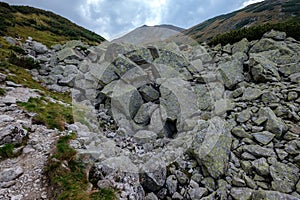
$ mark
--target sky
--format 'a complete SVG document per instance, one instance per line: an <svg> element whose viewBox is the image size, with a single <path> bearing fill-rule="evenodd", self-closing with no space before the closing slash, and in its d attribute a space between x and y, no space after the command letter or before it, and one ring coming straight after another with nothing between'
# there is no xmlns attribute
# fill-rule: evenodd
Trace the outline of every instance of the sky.
<svg viewBox="0 0 300 200"><path fill-rule="evenodd" d="M189 28L208 19L221 14L225 14L244 7L250 4L262 1L263 0L0 0L13 5L26 5L39 8L50 11L60 15L85 28L95 32L109 40L117 38L144 24L149 26L163 24L171 24L183 28Z"/></svg>

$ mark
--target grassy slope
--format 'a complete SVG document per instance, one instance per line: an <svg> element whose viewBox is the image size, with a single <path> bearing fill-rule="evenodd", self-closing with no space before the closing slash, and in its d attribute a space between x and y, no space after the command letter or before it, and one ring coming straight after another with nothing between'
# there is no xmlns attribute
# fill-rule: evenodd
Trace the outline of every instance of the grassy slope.
<svg viewBox="0 0 300 200"><path fill-rule="evenodd" d="M67 19L48 11L43 10L26 6L11 6L5 3L0 2L0 35L4 36L19 36L23 39L25 39L29 36L33 37L34 39L47 45L48 46L59 43L64 43L67 41L75 39L77 40L79 39L89 44L93 44L96 45L106 40L95 33L85 29L73 23Z"/></svg>
<svg viewBox="0 0 300 200"><path fill-rule="evenodd" d="M238 29L245 27L249 27L268 23L273 24L282 23L288 20L300 21L300 0L282 0L282 2L275 0L265 0L265 1L247 6L247 7L237 11L224 15L219 16L208 20L189 29L184 33L190 36L194 39L200 42L207 41L219 34Z"/></svg>

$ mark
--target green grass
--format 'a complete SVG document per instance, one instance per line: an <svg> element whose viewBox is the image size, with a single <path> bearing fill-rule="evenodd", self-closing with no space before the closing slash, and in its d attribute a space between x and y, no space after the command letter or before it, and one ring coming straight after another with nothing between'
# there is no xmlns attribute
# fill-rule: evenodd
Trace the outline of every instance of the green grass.
<svg viewBox="0 0 300 200"><path fill-rule="evenodd" d="M97 191L92 192L88 192L87 189L89 184L85 167L82 163L75 159L76 151L70 147L69 142L71 139L75 139L76 136L73 132L72 134L60 137L57 143L55 153L49 158L45 172L49 179L50 183L54 190L52 193L54 199L63 200L116 200L115 192L111 189L105 189Z"/></svg>
<svg viewBox="0 0 300 200"><path fill-rule="evenodd" d="M0 96L5 96L6 92L4 88L0 88Z"/></svg>
<svg viewBox="0 0 300 200"><path fill-rule="evenodd" d="M116 200L115 193L113 190L109 189L100 189L100 190L96 192L91 194L90 196L90 200Z"/></svg>
<svg viewBox="0 0 300 200"><path fill-rule="evenodd" d="M71 106L67 106L67 107L58 103L54 103L44 98L31 98L26 102L21 102L17 103L18 105L19 106L31 112L37 113L37 115L33 117L33 122L37 124L41 124L45 125L49 128L52 129L56 128L60 130L64 130L64 126L65 122L68 123L73 123L73 119L72 108Z"/></svg>
<svg viewBox="0 0 300 200"><path fill-rule="evenodd" d="M1 148L0 146L0 160L3 160L7 158L11 158L15 156L13 152L15 147L13 144L7 143L8 144L4 144Z"/></svg>

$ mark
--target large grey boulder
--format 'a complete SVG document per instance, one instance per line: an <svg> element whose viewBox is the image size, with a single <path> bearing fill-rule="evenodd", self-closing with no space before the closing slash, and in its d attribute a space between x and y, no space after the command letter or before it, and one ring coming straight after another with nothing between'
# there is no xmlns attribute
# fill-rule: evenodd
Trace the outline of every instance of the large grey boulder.
<svg viewBox="0 0 300 200"><path fill-rule="evenodd" d="M48 50L48 48L44 45L38 42L34 41L32 43L32 48L36 53L41 54L46 53Z"/></svg>
<svg viewBox="0 0 300 200"><path fill-rule="evenodd" d="M144 188L150 191L156 192L157 191L164 186L165 183L167 178L167 172L165 163L163 162L161 158L157 157L152 157L149 161L144 164L141 170L142 170L140 176L141 183Z"/></svg>
<svg viewBox="0 0 300 200"><path fill-rule="evenodd" d="M243 69L244 54L242 53L238 53L234 54L231 61L223 62L218 65L219 71L223 79L224 83L227 88L231 89L238 83L244 80Z"/></svg>
<svg viewBox="0 0 300 200"><path fill-rule="evenodd" d="M114 157L110 157L100 163L104 166L106 172L111 173L115 171L123 172L126 173L126 172L133 173L138 173L139 169L138 168L132 161L129 157L121 155L121 156Z"/></svg>
<svg viewBox="0 0 300 200"><path fill-rule="evenodd" d="M249 63L249 64L254 81L257 82L277 81L281 80L280 79L280 76L278 72L277 66L278 65L260 54L250 54Z"/></svg>
<svg viewBox="0 0 300 200"><path fill-rule="evenodd" d="M265 117L269 120L267 120L265 128L272 133L273 133L278 137L282 136L282 134L286 132L288 129L287 125L279 118L275 115L273 111L268 107L263 107L265 108L261 108L258 113L260 118L263 117Z"/></svg>
<svg viewBox="0 0 300 200"><path fill-rule="evenodd" d="M83 59L83 57L80 53L75 50L71 48L65 48L57 52L57 57L59 61L63 61L67 59L72 60L70 59L81 60Z"/></svg>
<svg viewBox="0 0 300 200"><path fill-rule="evenodd" d="M122 55L118 55L115 59L116 60L113 60L112 64L115 66L116 70L115 72L117 73L119 77L121 77L129 71L134 68L139 67L139 66L129 59Z"/></svg>
<svg viewBox="0 0 300 200"><path fill-rule="evenodd" d="M276 40L281 41L286 39L286 33L284 32L276 31L272 29L272 30L268 32L263 35L263 38L270 38Z"/></svg>
<svg viewBox="0 0 300 200"><path fill-rule="evenodd" d="M133 119L141 106L143 104L143 100L137 89L131 85L127 84L122 81L118 81L116 85L114 86L112 95L111 96L111 106L116 117L118 116L117 113L120 112L131 119Z"/></svg>
<svg viewBox="0 0 300 200"><path fill-rule="evenodd" d="M272 184L272 189L276 190L277 191L285 193L289 193L295 190L297 182L299 179L299 168L291 164L286 164L278 162L274 162L270 167L270 173L273 179Z"/></svg>
<svg viewBox="0 0 300 200"><path fill-rule="evenodd" d="M253 191L252 199L254 200L259 199L282 200L299 200L299 198L291 195L289 194L282 193L277 191L272 191L260 190L257 190Z"/></svg>
<svg viewBox="0 0 300 200"><path fill-rule="evenodd" d="M236 52L248 53L250 45L249 41L245 38L242 39L242 40L234 44L232 48L232 54L238 53Z"/></svg>
<svg viewBox="0 0 300 200"><path fill-rule="evenodd" d="M166 111L165 120L168 119L175 121L177 120L177 129L179 132L183 130L185 120L190 119L198 110L196 100L196 96L190 88L190 84L182 79L176 78L171 79L167 79L160 87L160 91L161 95L160 100L160 107Z"/></svg>
<svg viewBox="0 0 300 200"><path fill-rule="evenodd" d="M116 73L117 69L116 68L113 64L107 62L103 62L98 65L91 64L90 67L90 69L88 73L90 73L93 78L98 81L100 85L104 86L110 83L115 80L119 79L119 77Z"/></svg>
<svg viewBox="0 0 300 200"><path fill-rule="evenodd" d="M140 125L146 126L147 125L150 123L150 119L152 114L154 111L154 110L158 108L158 105L156 104L151 103L153 102L147 102L149 103L142 104L134 118L134 122Z"/></svg>
<svg viewBox="0 0 300 200"><path fill-rule="evenodd" d="M261 145L244 145L243 148L244 151L249 153L255 156L260 157L272 157L276 156L276 155L273 149L268 148L260 146Z"/></svg>
<svg viewBox="0 0 300 200"><path fill-rule="evenodd" d="M146 102L158 100L160 94L159 93L159 92L150 85L145 85L140 88L139 87L139 91L143 98Z"/></svg>
<svg viewBox="0 0 300 200"><path fill-rule="evenodd" d="M137 132L133 137L137 142L139 144L143 144L147 143L154 142L157 137L157 134L153 132L145 130L141 130Z"/></svg>
<svg viewBox="0 0 300 200"><path fill-rule="evenodd" d="M218 117L213 117L209 122L209 127L197 133L198 135L193 142L190 150L197 160L198 163L205 168L212 177L217 179L218 178L226 173L229 160L230 149L232 141L228 128L223 120Z"/></svg>
<svg viewBox="0 0 300 200"><path fill-rule="evenodd" d="M265 51L274 50L276 50L278 48L276 43L277 42L272 39L268 38L264 38L260 40L251 47L250 52L251 53L257 53Z"/></svg>
<svg viewBox="0 0 300 200"><path fill-rule="evenodd" d="M264 92L259 89L254 87L255 88L251 87L247 87L246 89L245 87L243 94L242 99L246 101L252 101L258 99L263 93Z"/></svg>
<svg viewBox="0 0 300 200"><path fill-rule="evenodd" d="M19 177L19 176L23 174L24 170L20 167L19 166L15 168L10 168L2 170L0 173L0 182L8 182L13 180Z"/></svg>

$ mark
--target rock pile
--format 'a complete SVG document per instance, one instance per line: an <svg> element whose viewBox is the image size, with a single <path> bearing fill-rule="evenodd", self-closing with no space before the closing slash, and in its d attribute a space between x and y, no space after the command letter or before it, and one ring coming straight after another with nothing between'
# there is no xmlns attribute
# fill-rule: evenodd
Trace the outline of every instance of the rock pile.
<svg viewBox="0 0 300 200"><path fill-rule="evenodd" d="M41 125L36 125L32 124L32 117L35 113L28 113L24 111L16 105L16 102L27 102L30 97L36 98L40 96L36 90L30 89L6 80L6 76L0 73L1 81L0 87L6 91L5 95L0 97L0 145L1 149L0 162L0 199L4 200L9 199L19 200L22 199L48 199L47 190L48 180L43 176L43 171L49 155L50 151L54 144L57 134L57 130L50 130ZM16 146L15 147L9 156L15 158L3 158L5 150L3 150L7 144Z"/></svg>
<svg viewBox="0 0 300 200"><path fill-rule="evenodd" d="M136 46L128 44L107 43L94 47L88 47L74 40L63 46L58 45L48 50L30 40L27 49L34 51L33 56L41 62L42 67L31 72L49 88L59 91L72 90L74 113L74 117L78 122L70 128L77 133L77 139L72 141L72 145L78 152L79 157L86 163L93 163L89 172L90 182L97 188L115 187L120 191L120 199L239 199L300 199L300 136L300 43L281 32L271 31L257 41L248 41L244 39L235 44L210 48L204 45L193 46L182 43L169 42L144 46ZM9 120L4 115L3 120Z"/></svg>

